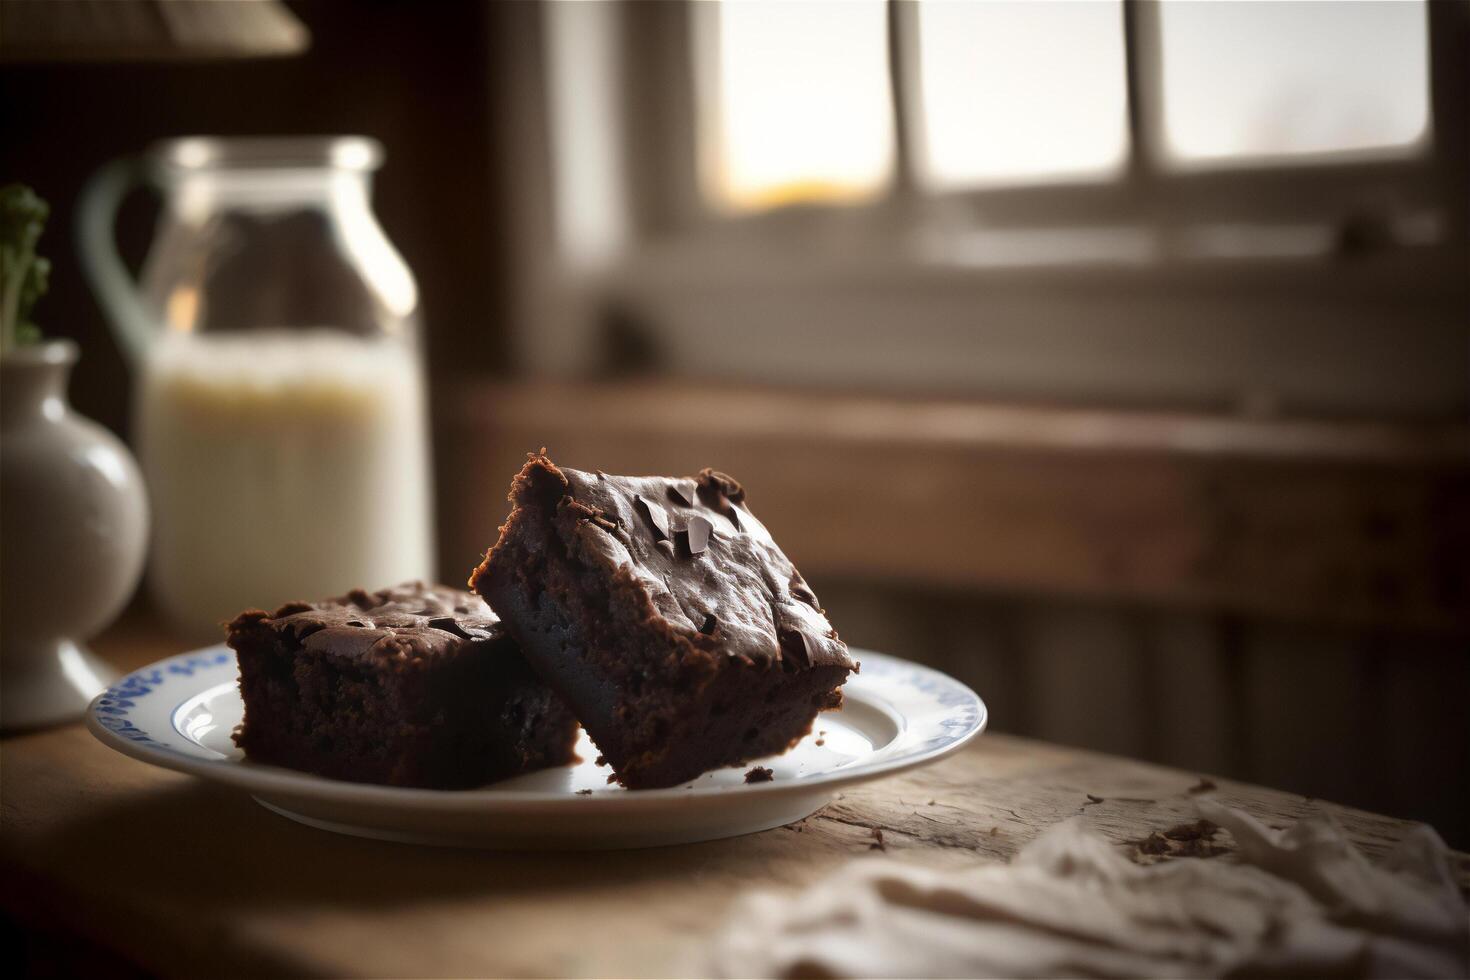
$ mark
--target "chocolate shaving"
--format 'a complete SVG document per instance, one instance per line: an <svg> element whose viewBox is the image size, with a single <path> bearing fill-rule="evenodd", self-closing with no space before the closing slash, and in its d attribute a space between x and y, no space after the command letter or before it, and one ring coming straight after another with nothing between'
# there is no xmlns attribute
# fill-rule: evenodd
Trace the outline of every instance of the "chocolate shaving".
<svg viewBox="0 0 1470 980"><path fill-rule="evenodd" d="M809 668L812 662L811 640L805 633L795 629L786 628L779 631L778 639L784 656L788 661L801 668Z"/></svg>
<svg viewBox="0 0 1470 980"><path fill-rule="evenodd" d="M792 597L815 608L820 609L817 597L805 582L799 575L793 575L789 587Z"/></svg>
<svg viewBox="0 0 1470 980"><path fill-rule="evenodd" d="M702 516L694 515L689 518L685 535L685 542L690 555L696 555L706 551L713 529L712 523Z"/></svg>
<svg viewBox="0 0 1470 980"><path fill-rule="evenodd" d="M814 650L815 640L810 636L803 632L799 632L801 653L802 657L802 666L806 667L810 667L814 661Z"/></svg>
<svg viewBox="0 0 1470 980"><path fill-rule="evenodd" d="M699 632L703 634L708 635L712 635L717 627L717 620L714 614L707 614Z"/></svg>
<svg viewBox="0 0 1470 980"><path fill-rule="evenodd" d="M645 515L654 528L656 541L670 538L670 532L668 514L661 505L649 500L641 495L637 495L635 499L638 506L643 510Z"/></svg>
<svg viewBox="0 0 1470 980"><path fill-rule="evenodd" d="M451 617L442 617L429 620L427 624L430 628L438 629L458 636L468 640L487 640L492 636L489 631L479 628L466 626Z"/></svg>
<svg viewBox="0 0 1470 980"><path fill-rule="evenodd" d="M697 495L692 481L675 481L668 487L668 492L671 499L687 507L697 507Z"/></svg>
<svg viewBox="0 0 1470 980"><path fill-rule="evenodd" d="M292 630L298 641L302 640L326 628L325 624L320 622L297 622L292 624Z"/></svg>

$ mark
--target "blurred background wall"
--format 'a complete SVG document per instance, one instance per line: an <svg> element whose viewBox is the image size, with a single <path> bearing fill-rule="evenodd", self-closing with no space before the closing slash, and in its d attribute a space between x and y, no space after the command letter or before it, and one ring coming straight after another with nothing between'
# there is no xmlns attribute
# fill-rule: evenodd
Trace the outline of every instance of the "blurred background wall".
<svg viewBox="0 0 1470 980"><path fill-rule="evenodd" d="M524 452L544 445L570 466L685 473L709 464L736 474L851 643L938 665L975 686L992 706L993 727L1238 777L1432 822L1460 846L1470 846L1470 380L1465 4L1219 5L1213 23L1159 4L926 5L499 4L360 0L290 5L313 35L299 58L227 64L0 66L0 176L31 182L56 209L44 246L56 265L42 325L84 346L72 396L80 409L125 432L128 375L75 266L71 207L87 173L168 135L360 132L386 143L376 208L421 285L434 387L442 575L457 583L495 535L509 477ZM141 194L124 212L121 246L136 256L149 238L150 202Z"/></svg>

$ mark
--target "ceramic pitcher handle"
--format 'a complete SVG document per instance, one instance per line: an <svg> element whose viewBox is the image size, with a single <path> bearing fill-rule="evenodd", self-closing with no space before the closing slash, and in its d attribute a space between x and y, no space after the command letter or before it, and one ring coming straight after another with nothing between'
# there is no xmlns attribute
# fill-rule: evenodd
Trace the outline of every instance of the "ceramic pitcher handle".
<svg viewBox="0 0 1470 980"><path fill-rule="evenodd" d="M120 205L130 191L144 181L144 166L138 158L124 158L105 165L91 177L81 194L77 215L77 240L82 267L125 354L135 361L141 359L152 344L157 326L140 299L136 283L117 251L114 234L115 218Z"/></svg>

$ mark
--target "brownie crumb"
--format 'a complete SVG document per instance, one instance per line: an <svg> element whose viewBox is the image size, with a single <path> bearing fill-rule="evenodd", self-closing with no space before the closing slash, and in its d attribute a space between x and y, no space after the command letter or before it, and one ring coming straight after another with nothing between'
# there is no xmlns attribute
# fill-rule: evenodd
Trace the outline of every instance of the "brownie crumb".
<svg viewBox="0 0 1470 980"><path fill-rule="evenodd" d="M1201 777L1198 783L1191 787L1187 791L1189 795L1196 795L1213 791L1218 788L1215 782L1206 777Z"/></svg>
<svg viewBox="0 0 1470 980"><path fill-rule="evenodd" d="M593 790L589 788L585 788L580 790L576 791L576 795L583 796L592 794Z"/></svg>
<svg viewBox="0 0 1470 980"><path fill-rule="evenodd" d="M1201 819L1193 822L1180 824L1163 831L1153 831L1146 838L1128 842L1134 849L1136 857L1153 858L1174 858L1181 857L1212 858L1228 852L1230 848L1214 839L1221 828L1209 820Z"/></svg>
<svg viewBox="0 0 1470 980"><path fill-rule="evenodd" d="M1194 822L1178 825L1163 832L1165 838L1175 841L1191 841L1214 836L1220 828L1212 822L1206 819L1201 819Z"/></svg>
<svg viewBox="0 0 1470 980"><path fill-rule="evenodd" d="M744 776L744 781L748 784L772 781L774 774L772 769L766 767L756 766L747 771Z"/></svg>
<svg viewBox="0 0 1470 980"><path fill-rule="evenodd" d="M815 740L815 745L820 747L825 745L825 739L820 737Z"/></svg>
<svg viewBox="0 0 1470 980"><path fill-rule="evenodd" d="M869 845L869 850L880 850L886 852L886 845L883 832L880 828L870 828L875 842Z"/></svg>

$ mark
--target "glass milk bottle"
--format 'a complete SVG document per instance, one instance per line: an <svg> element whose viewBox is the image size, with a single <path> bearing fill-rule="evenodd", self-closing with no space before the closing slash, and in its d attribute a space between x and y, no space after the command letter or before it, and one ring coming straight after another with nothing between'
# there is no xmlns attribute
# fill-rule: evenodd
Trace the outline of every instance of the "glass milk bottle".
<svg viewBox="0 0 1470 980"><path fill-rule="evenodd" d="M147 580L156 605L181 632L202 641L220 638L220 624L242 610L433 576L430 469L415 282L370 210L370 177L382 160L381 146L366 138L186 139L159 144L142 160L116 163L100 171L84 194L80 215L83 260L90 279L136 369L134 431L155 517ZM112 226L118 204L139 178L157 186L163 203L155 234L136 286L114 250Z"/></svg>

